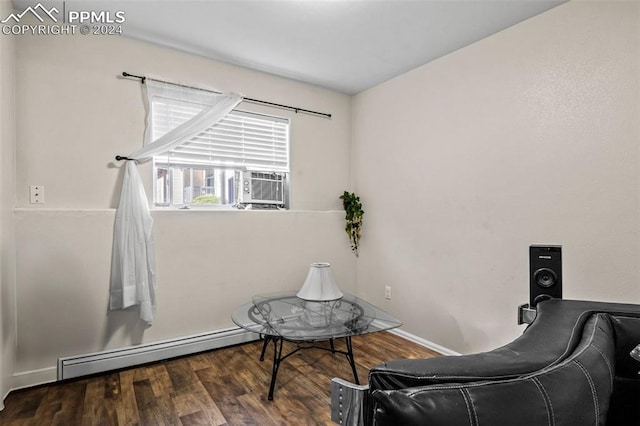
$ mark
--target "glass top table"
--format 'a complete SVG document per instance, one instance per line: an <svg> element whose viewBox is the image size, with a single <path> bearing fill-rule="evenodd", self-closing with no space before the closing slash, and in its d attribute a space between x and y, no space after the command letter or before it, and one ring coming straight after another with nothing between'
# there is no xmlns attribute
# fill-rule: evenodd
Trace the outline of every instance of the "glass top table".
<svg viewBox="0 0 640 426"><path fill-rule="evenodd" d="M356 383L359 383L355 365L351 340L352 336L393 329L402 325L398 319L375 306L353 295L346 294L339 300L323 302L306 301L297 297L294 292L254 296L252 301L237 308L232 315L233 322L242 328L261 335L265 339L260 359L262 362L267 346L272 341L274 345L274 356L272 377L268 399L272 400L279 366L282 361L300 350L312 348L328 350L345 355L349 361ZM296 343L296 349L284 355L282 353L283 341ZM335 350L334 339L345 338L347 351ZM330 341L330 348L318 346L315 342Z"/></svg>

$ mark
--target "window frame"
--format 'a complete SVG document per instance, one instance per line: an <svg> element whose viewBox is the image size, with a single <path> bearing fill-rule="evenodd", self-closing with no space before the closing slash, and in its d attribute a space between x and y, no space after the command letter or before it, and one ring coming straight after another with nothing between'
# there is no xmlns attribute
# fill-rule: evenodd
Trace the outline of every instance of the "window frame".
<svg viewBox="0 0 640 426"><path fill-rule="evenodd" d="M171 160L171 151L154 156L152 161L153 185L153 207L161 209L190 209L194 208L213 209L224 209L243 208L236 203L238 199L238 189L234 190L233 199L226 204L194 205L189 202L179 204L174 202L172 169L193 169L203 169L220 170L224 175L227 171L242 172L254 172L281 173L285 175L283 190L283 204L280 208L289 209L290 203L290 187L291 165L290 161L291 143L291 119L279 116L237 108L229 113L221 122L222 123L230 116L240 117L244 120L264 120L285 125L284 136L274 142L272 149L277 149L279 144L284 146L284 156L274 155L274 159L280 159L280 163L284 162L286 167L279 166L269 167L265 165L251 164L247 166L243 166L237 163L233 164L225 164L218 157L210 162L190 162L177 155L175 164ZM167 203L158 199L158 187L159 183L158 174L159 169L167 169L167 174L169 194ZM157 126L165 125L156 122L153 109L149 125L154 141L159 136ZM240 140L237 146L244 146L246 135L244 131L240 131L234 136ZM200 137L207 132L216 134L210 130L218 125L208 127L201 134L184 143L187 144ZM181 100L165 98L166 102L185 103ZM241 184L234 181L234 185L237 189ZM266 207L255 202L258 207ZM238 176L236 172L234 179Z"/></svg>

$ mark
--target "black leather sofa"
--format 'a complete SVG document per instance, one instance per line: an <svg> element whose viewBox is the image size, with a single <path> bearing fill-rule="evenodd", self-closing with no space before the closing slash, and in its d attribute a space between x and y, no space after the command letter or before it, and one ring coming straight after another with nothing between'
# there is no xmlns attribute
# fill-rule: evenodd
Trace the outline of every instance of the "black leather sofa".
<svg viewBox="0 0 640 426"><path fill-rule="evenodd" d="M356 425L480 425L575 426L595 425L640 426L640 363L629 355L640 342L640 305L551 299L538 303L535 318L522 335L511 343L489 352L462 356L411 360L407 359L389 361L370 369L368 386L356 386L335 378L332 384L332 420L337 423Z"/></svg>

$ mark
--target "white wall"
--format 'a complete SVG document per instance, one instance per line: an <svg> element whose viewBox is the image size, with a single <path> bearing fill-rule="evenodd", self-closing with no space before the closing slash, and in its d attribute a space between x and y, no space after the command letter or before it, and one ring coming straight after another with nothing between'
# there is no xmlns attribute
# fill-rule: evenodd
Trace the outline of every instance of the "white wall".
<svg viewBox="0 0 640 426"><path fill-rule="evenodd" d="M298 289L305 277L310 262L330 261L343 289L355 293L355 262L343 230L343 212L338 197L350 184L350 154L351 98L338 93L117 36L76 36L21 36L17 38L16 68L17 82L16 105L17 127L16 169L17 359L14 382L21 386L54 379L56 358L232 327L230 315L235 307L250 300L252 294ZM107 312L113 218L119 192L122 166L113 161L115 154L126 155L141 147L145 114L139 81L117 78L122 71L205 87L241 92L251 97L333 114L332 120L277 109L241 104L242 108L291 118L292 210L279 212L251 211L153 211L158 260L159 302L155 324L146 330L136 318L136 312ZM44 185L46 205L29 205L29 185ZM149 196L152 182L150 164L140 167Z"/></svg>
<svg viewBox="0 0 640 426"><path fill-rule="evenodd" d="M15 197L14 182L15 163L14 158L15 132L14 117L14 71L15 61L13 37L2 35L0 39L0 250L1 254L0 263L0 410L3 406L2 401L11 388L11 379L14 369L16 344L15 337L15 264L13 210ZM7 0L0 0L0 16L7 16L12 10L11 3Z"/></svg>
<svg viewBox="0 0 640 426"><path fill-rule="evenodd" d="M355 189L361 194L367 214L357 273L359 295L399 315L407 331L462 353L485 350L507 343L523 330L516 323L516 306L528 301L528 245L533 244L563 244L564 297L640 303L639 269L638 143L640 139L640 5L636 2L570 2L362 93L354 97L353 158ZM392 285L393 300L384 301L384 285Z"/></svg>

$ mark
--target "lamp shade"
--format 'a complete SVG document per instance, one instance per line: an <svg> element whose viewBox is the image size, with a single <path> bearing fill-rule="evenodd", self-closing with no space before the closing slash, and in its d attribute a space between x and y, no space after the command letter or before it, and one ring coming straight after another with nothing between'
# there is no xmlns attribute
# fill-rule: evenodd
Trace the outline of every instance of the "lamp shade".
<svg viewBox="0 0 640 426"><path fill-rule="evenodd" d="M336 280L329 263L322 263L312 263L305 281L302 287L297 294L298 298L309 301L330 301L342 298L343 294L338 287Z"/></svg>

